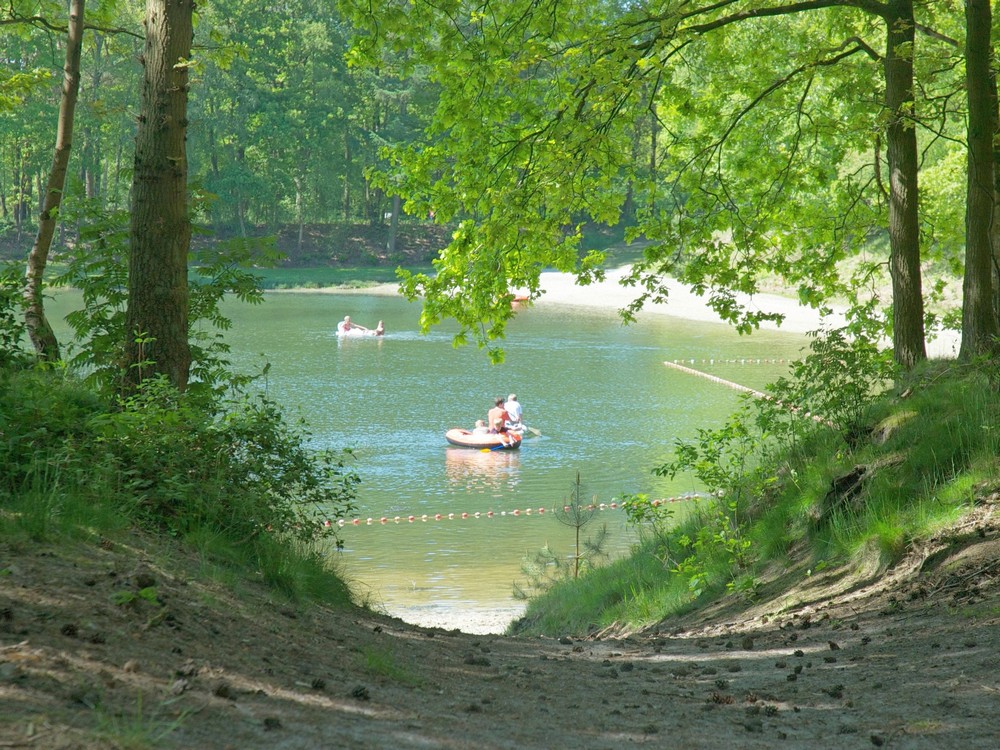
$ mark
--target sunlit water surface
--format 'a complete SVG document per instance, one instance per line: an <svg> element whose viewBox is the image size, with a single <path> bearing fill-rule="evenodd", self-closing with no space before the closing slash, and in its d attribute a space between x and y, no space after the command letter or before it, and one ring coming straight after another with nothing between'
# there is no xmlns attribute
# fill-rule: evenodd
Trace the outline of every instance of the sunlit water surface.
<svg viewBox="0 0 1000 750"><path fill-rule="evenodd" d="M670 481L651 472L669 458L674 440L694 437L698 428L718 426L737 404L737 390L663 366L664 360L684 360L691 367L758 389L787 371L787 361L801 354L803 336L765 331L741 338L724 326L653 315L624 327L615 312L555 305L528 307L509 326L503 365L490 365L485 353L473 346L453 348L451 327L446 325L425 336L417 334L419 307L394 296L316 293L275 293L257 308L228 302L225 311L235 323L227 335L238 370L253 371L270 362L266 390L294 416L305 416L318 447L355 449L360 477L358 525L348 522L342 529L344 568L361 594L395 615L412 622L487 631L517 615L524 605L513 598L513 583L526 583L521 561L546 545L564 557L573 553L573 529L560 523L550 510L565 503L578 471L586 499L609 504L623 493L644 493L657 498L677 497L702 490L689 477ZM515 392L523 405L526 423L542 433L517 451L489 452L448 447L444 431L484 418L493 398ZM636 538L620 510L606 508L593 521L609 526L608 550L612 557L624 555ZM346 314L366 326L384 320L388 333L381 339L337 339L334 326ZM57 309L74 300L71 294L57 299Z"/></svg>

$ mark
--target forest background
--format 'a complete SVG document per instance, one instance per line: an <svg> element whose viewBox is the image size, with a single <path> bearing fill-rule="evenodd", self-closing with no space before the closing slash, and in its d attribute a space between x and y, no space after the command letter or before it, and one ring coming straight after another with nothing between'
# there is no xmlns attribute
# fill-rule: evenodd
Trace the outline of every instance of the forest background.
<svg viewBox="0 0 1000 750"><path fill-rule="evenodd" d="M600 255L588 256L579 229L598 222L648 243L631 275L638 299L625 316L665 292L658 280L672 274L700 291L724 318L746 329L760 322L733 301L776 275L808 305L820 307L835 296L851 299L856 323L892 336L897 360L906 367L924 358L924 334L942 324L962 329L966 356L987 350L996 328L994 199L996 102L989 3L824 0L794 3L657 4L632 6L598 3L559 15L532 1L463 17L463 6L299 2L268 9L221 1L198 9L196 38L182 62L184 164L195 247L211 238L259 240L260 255L276 241L299 264L424 264L442 249L431 278L419 273L406 282L408 293L425 298L428 322L450 314L485 343L502 334L510 288L535 290L542 268L574 271L583 282L601 273ZM131 184L141 184L133 156L137 125L157 120L143 110L144 16L172 3L93 2L80 17L78 99L63 185L52 186L52 145L64 56L72 45L60 3L11 3L3 22L7 63L0 79L0 214L4 252L15 257L34 239L39 217L58 218L60 247L80 247L80 227L128 223ZM964 276L963 309L939 315L940 286L921 284L928 270L935 278Z"/></svg>

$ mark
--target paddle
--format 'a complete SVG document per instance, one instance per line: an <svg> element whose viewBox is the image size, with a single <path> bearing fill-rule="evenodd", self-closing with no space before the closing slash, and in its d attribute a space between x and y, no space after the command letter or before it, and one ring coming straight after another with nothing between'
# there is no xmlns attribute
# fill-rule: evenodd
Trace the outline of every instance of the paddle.
<svg viewBox="0 0 1000 750"><path fill-rule="evenodd" d="M511 449L516 447L517 443L514 442L510 443L500 443L494 446L487 448L482 448L480 452L491 452L499 450L507 449Z"/></svg>

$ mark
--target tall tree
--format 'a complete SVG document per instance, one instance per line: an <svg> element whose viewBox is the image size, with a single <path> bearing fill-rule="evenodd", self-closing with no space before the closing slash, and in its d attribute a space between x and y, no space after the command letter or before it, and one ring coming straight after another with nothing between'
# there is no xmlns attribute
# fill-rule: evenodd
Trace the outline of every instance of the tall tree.
<svg viewBox="0 0 1000 750"><path fill-rule="evenodd" d="M916 107L914 85L915 18L912 0L804 0L800 2L777 3L738 10L722 17L690 26L689 30L702 34L750 19L787 15L833 8L855 8L880 19L885 27L885 52L882 59L885 96L885 134L888 171L888 231L890 243L889 267L892 286L892 317L893 351L896 362L907 368L926 358L920 242L918 179L919 165L916 130ZM696 10L684 15L690 18L700 16L706 10Z"/></svg>
<svg viewBox="0 0 1000 750"><path fill-rule="evenodd" d="M870 106L871 133L879 122L886 151L864 168L872 175L882 157L888 159L888 217L883 219L890 241L895 356L906 367L925 357L917 200L917 149L913 78L914 22L912 0L821 0L701 3L663 1L637 4L589 3L586 7L532 0L502 3L403 3L366 3L355 18L368 33L358 51L377 50L376 38L395 51L411 48L415 58L432 66L442 92L436 120L424 144L398 153L408 177L409 209L465 219L433 276L412 276L404 286L411 295L424 297L425 325L452 315L482 344L503 336L510 285L537 290L540 270L547 265L576 272L583 283L598 273L596 258L578 258L574 228L583 216L614 223L639 170L630 160L636 122L651 113L660 125L661 140L649 152L660 155L659 184L646 182L647 199L634 233L654 240L628 280L641 290L631 314L646 301L668 297L666 274L673 272L706 296L723 317L749 329L762 316L739 305L738 294L755 292L759 273L784 268L793 278L802 271L778 256L790 242L782 237L781 202L804 204L796 188L814 190L814 212L844 233L844 219L827 218L821 174L836 177L838 166L854 156L857 137L823 112L861 106L881 83L883 100ZM800 241L800 266L815 271L811 301L821 303L839 247L806 249L810 224L783 222ZM837 91L834 69L862 53L881 64L881 81L857 72L859 89ZM711 78L715 55L745 67L759 58L774 64L724 90ZM759 118L768 138L753 133L766 164L725 146L756 110L771 116ZM692 126L688 102L707 91L715 113ZM864 196L854 190L848 210L880 203L868 177ZM866 38L880 31L886 50L881 55ZM778 121L790 123L786 133L773 130ZM841 134L845 145L834 145L830 134ZM809 221L804 207L794 217ZM789 52L783 59L772 48Z"/></svg>
<svg viewBox="0 0 1000 750"><path fill-rule="evenodd" d="M186 389L191 361L188 333L188 286L187 263L192 227L188 211L186 134L187 126L188 70L193 34L194 0L147 0L145 22L146 38L142 63L144 72L136 138L131 207L128 298L126 314L125 387L134 387L146 376L163 373L178 389Z"/></svg>
<svg viewBox="0 0 1000 750"><path fill-rule="evenodd" d="M990 0L966 0L966 41L965 45L966 85L968 100L968 147L965 272L964 276L961 357L968 358L997 351L998 322L993 296L993 255L991 229L994 212L994 140L997 130L997 104L994 93L995 79L991 70L991 41L992 17Z"/></svg>
<svg viewBox="0 0 1000 750"><path fill-rule="evenodd" d="M45 315L42 295L45 270L65 185L72 143L76 104L79 92L81 51L84 26L85 0L71 0L70 5L64 71L54 154L36 238L28 257L25 292L26 305L25 318L28 333L37 353L42 360L53 362L59 359L59 347L57 339Z"/></svg>
<svg viewBox="0 0 1000 750"><path fill-rule="evenodd" d="M884 66L887 116L887 146L889 177L889 208L890 266L893 294L893 349L895 361L907 368L926 358L923 296L920 263L920 243L918 201L918 176L919 166L916 134L913 61L915 26L912 0L889 0L885 4L861 2L862 7L869 5L884 21L887 34Z"/></svg>

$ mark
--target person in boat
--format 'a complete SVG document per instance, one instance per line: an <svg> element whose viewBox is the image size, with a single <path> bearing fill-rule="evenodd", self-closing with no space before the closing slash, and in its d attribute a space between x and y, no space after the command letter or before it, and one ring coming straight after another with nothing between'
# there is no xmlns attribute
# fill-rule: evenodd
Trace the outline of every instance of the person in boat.
<svg viewBox="0 0 1000 750"><path fill-rule="evenodd" d="M502 417L498 417L495 421L493 427L489 432L497 435L502 445L509 447L514 445L515 441L514 434L507 431L505 421Z"/></svg>
<svg viewBox="0 0 1000 750"><path fill-rule="evenodd" d="M382 320L379 320L377 325L373 332L375 336L380 336L384 335L385 331L384 325Z"/></svg>
<svg viewBox="0 0 1000 750"><path fill-rule="evenodd" d="M522 419L522 408L520 403L518 402L516 394L511 393L508 397L507 401L502 406L507 413L506 426L510 429L519 430L523 428Z"/></svg>
<svg viewBox="0 0 1000 750"><path fill-rule="evenodd" d="M476 421L474 429L472 431L473 434L489 434L489 430L484 420L481 419Z"/></svg>
<svg viewBox="0 0 1000 750"><path fill-rule="evenodd" d="M499 397L495 399L495 406L488 411L487 419L487 423L490 427L490 433L494 434L499 431L496 426L499 420L500 426L505 428L508 417L507 413L503 406L504 400Z"/></svg>

